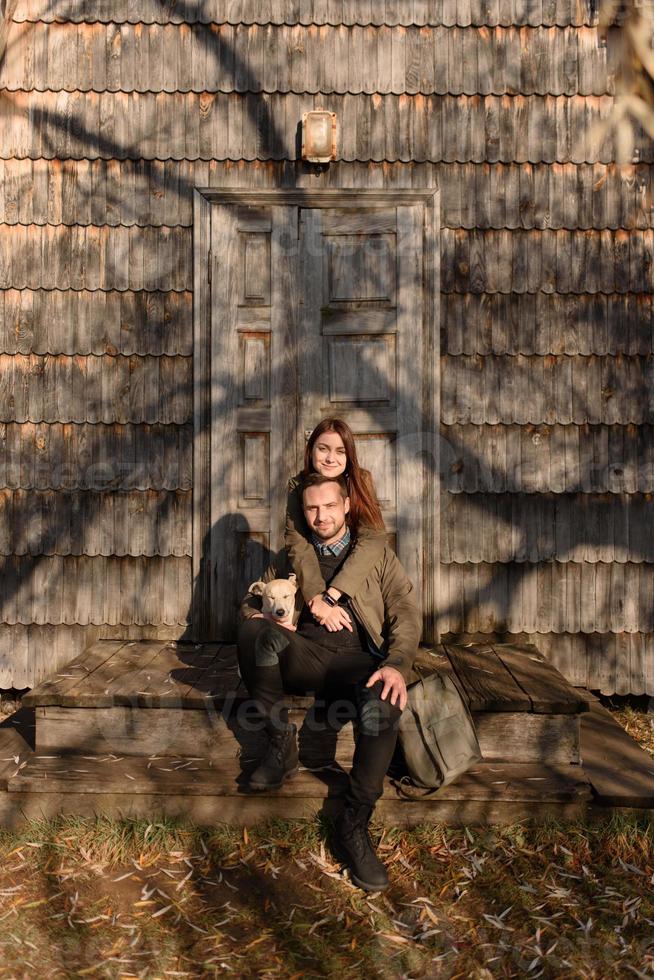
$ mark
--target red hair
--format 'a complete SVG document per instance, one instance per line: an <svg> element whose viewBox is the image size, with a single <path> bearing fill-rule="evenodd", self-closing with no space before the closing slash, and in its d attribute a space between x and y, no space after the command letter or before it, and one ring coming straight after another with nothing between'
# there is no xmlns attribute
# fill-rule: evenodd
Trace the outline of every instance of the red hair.
<svg viewBox="0 0 654 980"><path fill-rule="evenodd" d="M333 432L339 435L345 448L347 460L344 476L347 484L350 501L350 522L355 531L361 523L377 530L384 530L385 526L380 507L375 491L371 474L360 467L357 456L354 434L348 424L341 419L329 417L324 419L315 427L306 444L303 473L305 477L315 471L312 462L313 448L319 437L328 432Z"/></svg>

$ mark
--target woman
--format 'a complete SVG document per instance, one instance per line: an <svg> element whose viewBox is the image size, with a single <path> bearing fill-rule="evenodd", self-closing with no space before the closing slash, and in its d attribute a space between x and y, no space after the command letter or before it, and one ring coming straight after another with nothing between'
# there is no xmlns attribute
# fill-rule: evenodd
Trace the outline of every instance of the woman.
<svg viewBox="0 0 654 980"><path fill-rule="evenodd" d="M325 418L314 429L306 445L303 470L289 481L286 518L285 544L303 596L315 619L330 631L340 630L345 625L342 609L331 604L324 594L336 602L343 596L351 597L356 594L372 567L381 556L386 542L385 526L370 473L359 466L354 436L348 424L338 418ZM323 578L302 509L302 479L314 471L326 476L345 476L350 500L349 526L355 538L353 548L327 589Z"/></svg>

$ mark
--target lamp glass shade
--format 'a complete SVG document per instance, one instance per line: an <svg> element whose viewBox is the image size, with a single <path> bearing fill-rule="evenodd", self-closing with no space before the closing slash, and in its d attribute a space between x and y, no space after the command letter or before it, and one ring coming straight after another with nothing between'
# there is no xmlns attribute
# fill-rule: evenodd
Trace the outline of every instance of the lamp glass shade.
<svg viewBox="0 0 654 980"><path fill-rule="evenodd" d="M322 110L315 110L304 114L302 124L302 158L311 162L328 162L335 158L335 140L336 118L334 113Z"/></svg>

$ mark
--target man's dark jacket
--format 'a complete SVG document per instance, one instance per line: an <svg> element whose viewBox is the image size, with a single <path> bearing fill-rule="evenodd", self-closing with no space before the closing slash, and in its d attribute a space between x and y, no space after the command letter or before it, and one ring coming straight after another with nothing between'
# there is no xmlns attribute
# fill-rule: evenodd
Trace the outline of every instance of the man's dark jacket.
<svg viewBox="0 0 654 980"><path fill-rule="evenodd" d="M415 590L400 562L392 550L386 546L381 557L370 570L360 589L350 599L350 606L358 621L364 628L375 645L386 656L382 665L395 667L407 682L412 679L412 668L416 655L422 628L422 615L415 596ZM263 581L267 582L277 578L288 578L292 568L286 552L282 551L276 557L263 575ZM241 615L247 619L260 610L260 600L248 592L241 606ZM296 623L303 604L302 596L299 589L296 595L296 610L294 618Z"/></svg>

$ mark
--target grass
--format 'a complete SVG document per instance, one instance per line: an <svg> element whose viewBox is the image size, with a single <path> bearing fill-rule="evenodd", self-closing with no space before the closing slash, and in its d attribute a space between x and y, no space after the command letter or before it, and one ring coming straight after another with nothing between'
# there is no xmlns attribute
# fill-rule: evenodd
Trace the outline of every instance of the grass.
<svg viewBox="0 0 654 980"><path fill-rule="evenodd" d="M609 703L614 717L634 739L638 741L642 747L654 757L654 713L636 710L632 706L626 705L614 710Z"/></svg>
<svg viewBox="0 0 654 980"><path fill-rule="evenodd" d="M385 895L368 896L352 886L326 846L330 828L320 820L304 823L272 820L247 830L229 827L203 828L182 821L63 817L53 821L32 821L19 831L0 830L0 976L135 978L182 977L347 978L445 978L544 977L561 978L654 977L654 821L622 815L604 823L509 827L479 830L427 825L408 830L373 828L392 882ZM622 703L614 716L654 755L653 717Z"/></svg>
<svg viewBox="0 0 654 980"><path fill-rule="evenodd" d="M654 976L654 824L625 818L599 825L495 828L481 832L423 825L410 831L378 830L380 852L389 868L393 886L385 895L367 896L352 886L325 849L323 824L271 821L246 831L233 828L205 829L173 821L62 818L0 833L0 976L27 976L36 970L44 977L161 977L170 976L431 978L436 977L563 977Z"/></svg>

